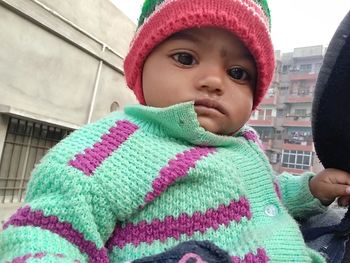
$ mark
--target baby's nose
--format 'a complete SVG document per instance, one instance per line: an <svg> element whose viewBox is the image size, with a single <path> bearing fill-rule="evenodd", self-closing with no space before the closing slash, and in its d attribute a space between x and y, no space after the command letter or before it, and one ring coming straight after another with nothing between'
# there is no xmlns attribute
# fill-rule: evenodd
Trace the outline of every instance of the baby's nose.
<svg viewBox="0 0 350 263"><path fill-rule="evenodd" d="M224 80L225 74L224 70L218 68L212 67L209 68L209 69L205 71L201 74L197 84L199 89L206 90L206 91L211 93L222 94L223 90Z"/></svg>

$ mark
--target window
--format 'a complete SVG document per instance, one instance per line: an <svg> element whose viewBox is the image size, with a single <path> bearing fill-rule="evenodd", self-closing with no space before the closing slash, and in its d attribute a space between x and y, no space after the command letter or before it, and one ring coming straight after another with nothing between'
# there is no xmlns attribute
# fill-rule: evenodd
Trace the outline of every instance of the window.
<svg viewBox="0 0 350 263"><path fill-rule="evenodd" d="M266 113L265 118L267 120L271 120L272 118L272 109L266 109L265 115Z"/></svg>
<svg viewBox="0 0 350 263"><path fill-rule="evenodd" d="M288 95L288 93L289 87L280 87L279 90L279 95L282 96Z"/></svg>
<svg viewBox="0 0 350 263"><path fill-rule="evenodd" d="M261 108L258 112L258 119L260 120L264 120L265 111L262 109Z"/></svg>
<svg viewBox="0 0 350 263"><path fill-rule="evenodd" d="M49 149L71 132L71 130L67 130L42 124L14 118L10 117L2 155L0 162L0 203L11 203L23 201L26 189L27 183L29 180L31 171Z"/></svg>
<svg viewBox="0 0 350 263"><path fill-rule="evenodd" d="M287 150L283 150L282 157L282 166L288 168L300 169L305 170L309 170L311 166L312 162L312 152L303 151Z"/></svg>
<svg viewBox="0 0 350 263"><path fill-rule="evenodd" d="M259 109L258 112L258 120L269 120L273 119L274 115L273 117L273 110L271 109Z"/></svg>
<svg viewBox="0 0 350 263"><path fill-rule="evenodd" d="M291 68L291 65L283 65L282 69L282 73L284 74L288 73L290 68Z"/></svg>
<svg viewBox="0 0 350 263"><path fill-rule="evenodd" d="M277 130L275 134L276 134L276 137L274 137L278 140L281 140L282 138L282 131L278 130Z"/></svg>
<svg viewBox="0 0 350 263"><path fill-rule="evenodd" d="M304 117L307 116L307 110L305 109L295 109L295 115L298 116Z"/></svg>
<svg viewBox="0 0 350 263"><path fill-rule="evenodd" d="M311 72L312 70L312 64L301 64L299 68L300 72Z"/></svg>
<svg viewBox="0 0 350 263"><path fill-rule="evenodd" d="M285 116L284 110L282 109L278 109L277 112L277 118L281 118Z"/></svg>
<svg viewBox="0 0 350 263"><path fill-rule="evenodd" d="M300 87L302 88L298 88L297 94L300 96L305 96L310 94L310 88L304 87Z"/></svg>
<svg viewBox="0 0 350 263"><path fill-rule="evenodd" d="M273 128L257 127L255 128L258 133L261 140L264 141L268 140L272 138L273 138L274 131Z"/></svg>

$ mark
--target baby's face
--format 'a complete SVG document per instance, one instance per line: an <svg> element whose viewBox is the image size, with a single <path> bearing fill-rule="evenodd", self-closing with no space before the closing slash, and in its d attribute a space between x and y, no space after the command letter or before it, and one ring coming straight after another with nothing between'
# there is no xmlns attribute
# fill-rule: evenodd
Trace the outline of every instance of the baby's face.
<svg viewBox="0 0 350 263"><path fill-rule="evenodd" d="M175 34L155 48L145 61L142 78L144 97L147 105L155 107L165 107L188 101L194 101L198 120L201 126L208 131L222 135L230 135L240 129L249 118L252 110L254 89L257 75L254 61L249 52L244 46L241 41L230 33L222 29L208 27L204 28L186 30Z"/></svg>

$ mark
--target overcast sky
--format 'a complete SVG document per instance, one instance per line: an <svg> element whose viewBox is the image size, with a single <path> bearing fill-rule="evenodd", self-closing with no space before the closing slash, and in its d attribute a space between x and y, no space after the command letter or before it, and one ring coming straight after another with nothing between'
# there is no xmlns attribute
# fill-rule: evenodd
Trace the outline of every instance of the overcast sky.
<svg viewBox="0 0 350 263"><path fill-rule="evenodd" d="M299 47L317 45L327 46L336 29L343 18L350 9L350 0L269 0L268 2L270 7L272 19L272 38L276 50L281 50L285 52L293 51L294 48ZM142 4L144 0L110 0L132 20L136 23Z"/></svg>

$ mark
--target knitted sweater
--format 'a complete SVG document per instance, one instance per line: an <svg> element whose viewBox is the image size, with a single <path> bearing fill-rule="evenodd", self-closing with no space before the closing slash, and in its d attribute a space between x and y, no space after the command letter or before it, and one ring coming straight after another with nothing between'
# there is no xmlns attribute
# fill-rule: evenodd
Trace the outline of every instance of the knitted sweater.
<svg viewBox="0 0 350 263"><path fill-rule="evenodd" d="M274 177L267 159L258 144L256 133L246 126L236 136L219 136L206 131L199 126L192 101L161 109L137 105L126 108L124 113L113 113L102 120L74 132L51 150L34 170L26 196L26 203L5 224L0 239L0 262L124 262L159 253L186 240L209 240L230 253L234 262L324 262L320 255L306 247L298 226L291 216L307 216L325 209L311 194L308 185L311 174L300 176L285 174Z"/></svg>

